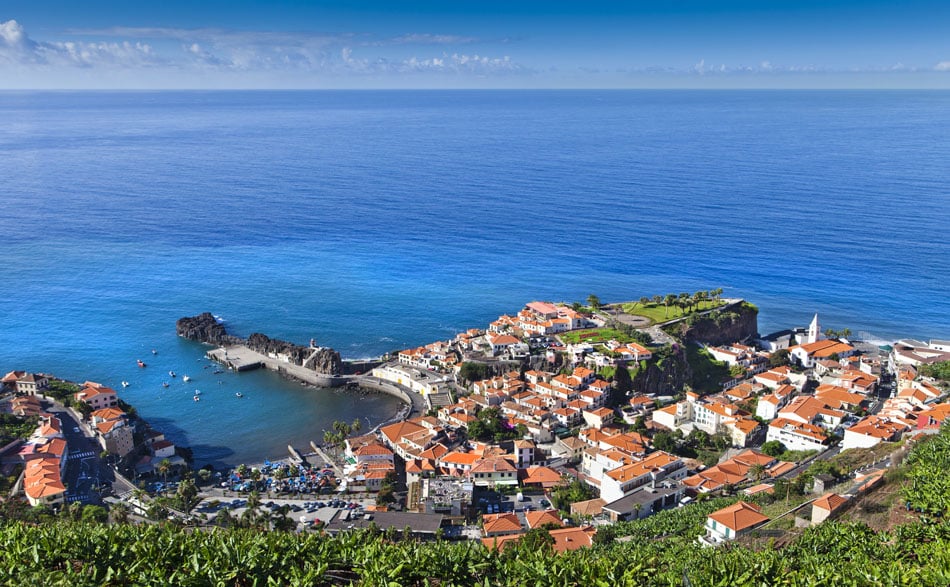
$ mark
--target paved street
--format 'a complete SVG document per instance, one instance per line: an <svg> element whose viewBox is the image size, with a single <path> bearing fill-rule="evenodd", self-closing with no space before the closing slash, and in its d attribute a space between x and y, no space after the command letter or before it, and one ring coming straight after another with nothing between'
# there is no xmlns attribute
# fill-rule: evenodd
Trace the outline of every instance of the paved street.
<svg viewBox="0 0 950 587"><path fill-rule="evenodd" d="M63 477L64 482L67 487L67 503L77 501L88 504L101 504L100 487L111 485L117 494L131 492L134 488L117 478L113 470L98 457L102 450L98 442L86 436L83 432L83 428L68 410L54 405L48 411L55 414L61 421L63 435L67 442L68 450L67 462Z"/></svg>

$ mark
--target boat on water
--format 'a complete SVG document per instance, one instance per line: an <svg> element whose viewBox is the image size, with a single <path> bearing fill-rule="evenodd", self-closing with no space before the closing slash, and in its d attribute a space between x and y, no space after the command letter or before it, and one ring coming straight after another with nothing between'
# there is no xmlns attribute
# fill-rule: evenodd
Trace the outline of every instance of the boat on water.
<svg viewBox="0 0 950 587"><path fill-rule="evenodd" d="M244 397L242 393L238 392L234 395L238 398L242 398Z"/></svg>
<svg viewBox="0 0 950 587"><path fill-rule="evenodd" d="M176 378L176 373L173 371L169 371L169 376L174 378L175 376Z"/></svg>
<svg viewBox="0 0 950 587"><path fill-rule="evenodd" d="M151 352L153 355L157 355L158 354L156 349L152 349Z"/></svg>
<svg viewBox="0 0 950 587"><path fill-rule="evenodd" d="M122 381L121 384L123 388L129 387L130 383L127 381Z"/></svg>
<svg viewBox="0 0 950 587"><path fill-rule="evenodd" d="M185 375L182 378L182 379L184 382L188 382L192 380L191 379L189 376Z"/></svg>
<svg viewBox="0 0 950 587"><path fill-rule="evenodd" d="M146 367L146 363L145 363L141 360L137 360L137 365L141 368L142 368Z"/></svg>
<svg viewBox="0 0 950 587"><path fill-rule="evenodd" d="M197 395L196 394L193 398L194 401L196 402L200 401L200 397Z"/></svg>
<svg viewBox="0 0 950 587"><path fill-rule="evenodd" d="M162 385L164 388L168 388L170 383L162 381Z"/></svg>
<svg viewBox="0 0 950 587"><path fill-rule="evenodd" d="M202 392L200 390L196 389L194 393L195 396L197 396L201 395Z"/></svg>

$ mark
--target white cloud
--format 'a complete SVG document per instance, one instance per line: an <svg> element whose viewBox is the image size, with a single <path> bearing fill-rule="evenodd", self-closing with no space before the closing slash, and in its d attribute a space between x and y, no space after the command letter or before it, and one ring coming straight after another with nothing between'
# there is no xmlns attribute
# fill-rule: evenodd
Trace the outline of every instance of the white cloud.
<svg viewBox="0 0 950 587"><path fill-rule="evenodd" d="M939 71L950 71L950 61L943 61L938 63L934 66L934 70Z"/></svg>
<svg viewBox="0 0 950 587"><path fill-rule="evenodd" d="M10 63L24 65L91 67L102 65L125 67L140 67L162 64L163 60L154 53L150 45L139 42L39 42L31 40L22 26L15 20L0 23L0 60Z"/></svg>
<svg viewBox="0 0 950 587"><path fill-rule="evenodd" d="M394 44L438 45L455 45L475 43L479 39L471 37L455 35L418 33L412 33L399 36L391 39L390 42Z"/></svg>

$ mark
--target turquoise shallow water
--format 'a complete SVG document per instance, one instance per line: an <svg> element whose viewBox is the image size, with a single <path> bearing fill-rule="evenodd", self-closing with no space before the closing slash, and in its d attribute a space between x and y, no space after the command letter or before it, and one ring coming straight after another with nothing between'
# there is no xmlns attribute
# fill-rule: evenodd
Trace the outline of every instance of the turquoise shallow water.
<svg viewBox="0 0 950 587"><path fill-rule="evenodd" d="M7 280L0 297L0 369L48 370L66 377L132 383L123 395L177 441L193 446L198 460L233 463L283 455L288 441L304 445L335 418L385 419L398 408L389 397L354 398L298 386L266 373L213 377L200 361L204 349L174 336L175 319L207 310L222 316L237 335L258 331L303 343L311 337L357 358L440 338L487 321L533 298L575 300L595 291L604 301L717 287L759 304L762 332L806 323L817 310L825 325L867 332L874 338L950 336L946 228L950 223L950 94L904 92L441 92L133 93L0 93L0 210L0 258ZM194 376L193 386L160 387L170 368ZM192 387L202 389L204 401L191 402ZM134 366L137 357L151 363L144 371Z"/></svg>

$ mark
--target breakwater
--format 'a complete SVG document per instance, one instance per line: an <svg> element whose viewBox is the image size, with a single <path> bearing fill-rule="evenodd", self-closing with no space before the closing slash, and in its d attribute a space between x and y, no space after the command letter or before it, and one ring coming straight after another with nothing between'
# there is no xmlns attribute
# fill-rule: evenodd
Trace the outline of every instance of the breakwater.
<svg viewBox="0 0 950 587"><path fill-rule="evenodd" d="M380 392L396 397L410 407L406 416L424 413L427 407L423 398L394 383L382 381L367 374L375 367L382 364L382 360L343 361L337 351L327 347L303 346L271 338L259 333L253 334L246 339L230 335L211 313L207 312L197 316L180 318L176 324L176 331L179 336L218 347L205 353L208 358L238 372L262 368L273 371L306 384L324 388L353 387Z"/></svg>

